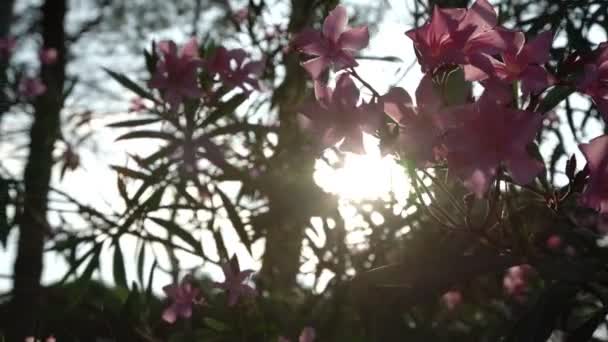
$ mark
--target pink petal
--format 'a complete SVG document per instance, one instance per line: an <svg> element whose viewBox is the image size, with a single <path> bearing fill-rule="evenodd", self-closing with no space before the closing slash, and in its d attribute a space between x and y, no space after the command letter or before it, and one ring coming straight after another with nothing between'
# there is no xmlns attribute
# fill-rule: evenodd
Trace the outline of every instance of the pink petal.
<svg viewBox="0 0 608 342"><path fill-rule="evenodd" d="M310 29L305 29L296 36L293 41L293 45L300 51L307 54L317 56L325 55L329 53L329 48L326 40L319 31Z"/></svg>
<svg viewBox="0 0 608 342"><path fill-rule="evenodd" d="M192 37L194 38L189 39L187 43L182 47L181 53L183 57L187 57L194 58L198 57L198 46L196 38Z"/></svg>
<svg viewBox="0 0 608 342"><path fill-rule="evenodd" d="M179 310L178 312L181 317L187 319L191 317L192 315L192 303L188 303L179 306Z"/></svg>
<svg viewBox="0 0 608 342"><path fill-rule="evenodd" d="M168 40L163 40L158 43L158 47L159 51L165 55L176 55L177 53L177 48L176 44L172 41Z"/></svg>
<svg viewBox="0 0 608 342"><path fill-rule="evenodd" d="M324 37L334 42L337 42L341 34L346 30L348 21L348 16L346 8L344 6L338 5L329 14L326 18L323 25L323 33Z"/></svg>
<svg viewBox="0 0 608 342"><path fill-rule="evenodd" d="M529 184L544 168L544 164L540 161L535 159L528 155L525 150L520 153L512 156L507 162L507 167L510 172L513 179L516 183L521 184Z"/></svg>
<svg viewBox="0 0 608 342"><path fill-rule="evenodd" d="M308 72L314 80L318 79L322 72L329 67L330 61L327 57L317 57L306 61L301 64Z"/></svg>
<svg viewBox="0 0 608 342"><path fill-rule="evenodd" d="M332 96L333 90L325 85L321 82L315 79L314 83L314 87L315 97L319 102L327 104L331 102L332 100Z"/></svg>
<svg viewBox="0 0 608 342"><path fill-rule="evenodd" d="M170 298L174 298L176 297L180 287L174 284L169 284L171 285L167 285L162 288L163 292Z"/></svg>
<svg viewBox="0 0 608 342"><path fill-rule="evenodd" d="M513 45L511 47L507 48L507 51L514 54L518 54L521 52L525 45L525 34L522 32L517 31L519 32L514 32L513 38L512 43L513 41Z"/></svg>
<svg viewBox="0 0 608 342"><path fill-rule="evenodd" d="M436 89L436 88L433 82L431 74L426 74L421 80L416 90L415 97L416 95L416 105L422 110L428 112L433 112L439 109L443 105L442 100Z"/></svg>
<svg viewBox="0 0 608 342"><path fill-rule="evenodd" d="M298 342L313 342L316 336L315 331L312 327L305 327L300 334Z"/></svg>
<svg viewBox="0 0 608 342"><path fill-rule="evenodd" d="M582 152L587 160L587 164L591 173L599 172L603 172L607 165L608 161L608 135L603 135L593 139L588 143L579 145L579 148Z"/></svg>
<svg viewBox="0 0 608 342"><path fill-rule="evenodd" d="M360 93L359 90L352 79L348 73L341 73L338 77L334 91L333 98L334 101L337 101L344 106L348 108L355 108L358 102Z"/></svg>
<svg viewBox="0 0 608 342"><path fill-rule="evenodd" d="M473 33L474 34L490 30L497 25L497 14L492 5L486 0L477 0L472 6L466 13L459 26L461 28L472 27L476 28Z"/></svg>
<svg viewBox="0 0 608 342"><path fill-rule="evenodd" d="M342 33L339 38L338 42L339 46L343 49L352 50L360 50L368 46L370 37L368 28L365 26L363 27L353 28Z"/></svg>
<svg viewBox="0 0 608 342"><path fill-rule="evenodd" d="M341 50L337 55L332 58L332 61L336 70L341 70L345 68L354 67L358 66L357 62L348 50Z"/></svg>
<svg viewBox="0 0 608 342"><path fill-rule="evenodd" d="M501 80L508 80L511 76L504 63L497 60L493 57L484 53L477 53L469 56L469 60L471 64L469 70L465 64L465 80L482 80L488 77L483 78L482 75L491 75Z"/></svg>
<svg viewBox="0 0 608 342"><path fill-rule="evenodd" d="M551 85L554 81L553 77L550 75L544 67L537 65L529 65L520 76L522 87L522 93L526 95L531 93L534 94L539 94Z"/></svg>
<svg viewBox="0 0 608 342"><path fill-rule="evenodd" d="M466 81L479 81L489 78L488 73L472 64L468 64L463 66L464 72L464 76Z"/></svg>
<svg viewBox="0 0 608 342"><path fill-rule="evenodd" d="M171 324L175 322L177 318L177 314L173 305L171 305L163 311L162 318L162 319Z"/></svg>
<svg viewBox="0 0 608 342"><path fill-rule="evenodd" d="M467 41L464 48L466 54L483 53L490 55L494 55L506 50L511 46L513 46L513 38L515 37L514 33L504 30L490 30L479 34Z"/></svg>
<svg viewBox="0 0 608 342"><path fill-rule="evenodd" d="M541 65L547 63L551 58L550 51L553 40L553 33L549 31L545 31L537 36L527 44L523 49L522 54L528 63L533 64L537 64Z"/></svg>
<svg viewBox="0 0 608 342"><path fill-rule="evenodd" d="M465 186L477 196L477 198L483 198L488 189L491 182L495 174L495 169L491 169L490 172L485 172L479 169L475 169L470 175L464 182Z"/></svg>
<svg viewBox="0 0 608 342"><path fill-rule="evenodd" d="M401 123L406 120L411 119L416 115L414 111L411 97L403 88L397 87L393 87L384 95L380 98L383 104L384 112L397 123Z"/></svg>

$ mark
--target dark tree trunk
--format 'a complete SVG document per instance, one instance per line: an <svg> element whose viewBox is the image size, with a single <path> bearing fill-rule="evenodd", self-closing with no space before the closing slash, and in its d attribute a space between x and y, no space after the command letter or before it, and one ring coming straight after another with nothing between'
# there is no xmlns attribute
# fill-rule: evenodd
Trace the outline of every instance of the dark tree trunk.
<svg viewBox="0 0 608 342"><path fill-rule="evenodd" d="M38 323L37 317L41 307L41 292L40 282L43 265L43 248L46 234L49 228L47 221L47 211L49 187L53 163L52 154L59 132L60 114L63 104L63 93L66 58L64 19L67 11L67 0L46 0L42 8L42 39L44 48L56 48L59 53L58 62L52 65L43 65L41 71L41 78L48 88L47 92L36 99L34 104L35 112L34 120L30 132L30 148L24 175L25 193L23 213L20 219L18 251L14 267L13 297L11 305L11 316L14 321L10 326L8 341L23 341L23 336L35 335Z"/></svg>
<svg viewBox="0 0 608 342"><path fill-rule="evenodd" d="M12 23L13 10L14 4L14 0L4 0L0 2L0 39L3 39L9 36L10 32L10 28ZM0 119L2 118L2 114L7 111L8 107L8 102L5 94L3 90L7 81L6 74L7 62L0 60Z"/></svg>
<svg viewBox="0 0 608 342"><path fill-rule="evenodd" d="M288 296L296 286L296 277L299 271L302 243L305 228L309 225L310 216L318 215L319 207L327 204L326 197L314 182L312 175L314 170L315 155L313 151L305 151L305 137L298 133L299 129L293 107L301 98L306 89L306 83L309 78L300 64L297 54L289 54L285 56L286 77L275 95L280 120L279 143L278 152L273 161L273 174L269 180L269 205L272 222L267 228L265 251L261 273L261 286L273 295L281 297ZM314 15L315 1L292 0L292 10L289 27L290 32L297 33L307 26Z"/></svg>

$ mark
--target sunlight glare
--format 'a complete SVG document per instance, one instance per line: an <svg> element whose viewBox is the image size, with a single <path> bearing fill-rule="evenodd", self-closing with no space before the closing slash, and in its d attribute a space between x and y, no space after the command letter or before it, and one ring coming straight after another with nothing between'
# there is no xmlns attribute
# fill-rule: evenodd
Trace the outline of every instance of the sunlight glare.
<svg viewBox="0 0 608 342"><path fill-rule="evenodd" d="M378 139L365 134L364 143L366 154L362 155L347 153L344 157L344 164L338 168L333 167L320 158L315 165L314 180L326 192L338 195L341 199L353 201L384 199L388 200L391 193L401 198L409 189L407 178L403 170L397 163L392 156L381 156ZM338 157L327 151L324 156L333 163Z"/></svg>

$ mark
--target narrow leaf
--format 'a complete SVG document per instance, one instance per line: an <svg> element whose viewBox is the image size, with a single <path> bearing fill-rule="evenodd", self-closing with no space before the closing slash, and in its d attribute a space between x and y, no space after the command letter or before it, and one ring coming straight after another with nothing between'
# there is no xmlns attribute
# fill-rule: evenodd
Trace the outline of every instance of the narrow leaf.
<svg viewBox="0 0 608 342"><path fill-rule="evenodd" d="M252 254L251 247L251 242L248 234L242 221L240 216L228 196L218 188L216 190L221 198L230 220L241 241L245 246L250 254Z"/></svg>

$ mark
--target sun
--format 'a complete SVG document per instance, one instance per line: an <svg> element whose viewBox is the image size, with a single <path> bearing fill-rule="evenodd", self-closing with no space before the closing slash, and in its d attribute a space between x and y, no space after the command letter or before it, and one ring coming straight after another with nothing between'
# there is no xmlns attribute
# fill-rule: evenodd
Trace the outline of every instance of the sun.
<svg viewBox="0 0 608 342"><path fill-rule="evenodd" d="M334 168L323 159L319 159L315 166L314 180L326 192L338 195L341 199L353 201L388 199L392 193L397 196L406 194L409 188L407 178L403 170L391 155L382 156L378 144L378 139L365 134L364 143L366 154L362 155L347 153L344 157L344 161L340 168ZM324 157L331 162L338 160L334 152L326 152Z"/></svg>

